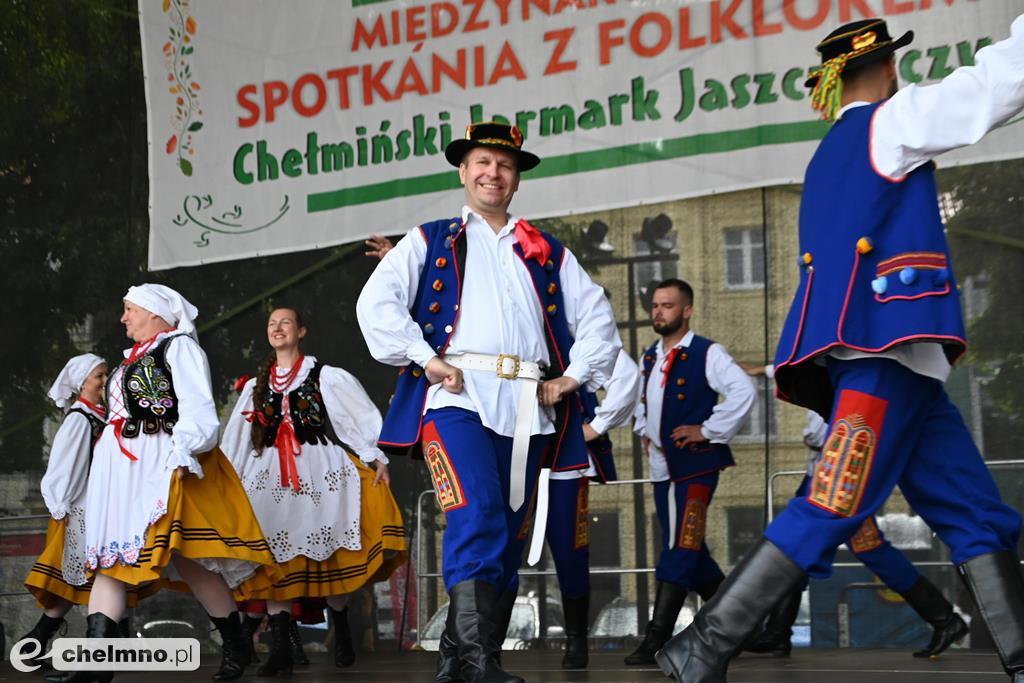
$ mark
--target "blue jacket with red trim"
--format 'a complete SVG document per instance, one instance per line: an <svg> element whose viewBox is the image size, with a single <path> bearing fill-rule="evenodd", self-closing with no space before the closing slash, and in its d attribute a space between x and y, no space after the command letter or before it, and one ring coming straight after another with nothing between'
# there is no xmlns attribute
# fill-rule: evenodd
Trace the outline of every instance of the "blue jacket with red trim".
<svg viewBox="0 0 1024 683"><path fill-rule="evenodd" d="M459 305L464 274L467 242L462 218L437 220L420 226L427 244L426 261L420 279L417 295L410 310L413 318L421 328L425 340L442 356L449 345L459 322ZM525 264L533 282L542 310L551 366L546 371L545 379L561 376L568 365L572 341L565 312L559 269L564 253L564 246L548 233L541 233L551 248L550 257L543 265L533 258L526 259L519 244L514 245L514 252ZM422 458L420 439L423 412L429 383L423 369L414 362L400 370L396 390L385 415L378 446L388 452ZM555 407L556 416L554 441L544 460L545 465L559 471L582 469L588 466L587 450L582 431L582 410L578 393L572 393Z"/></svg>
<svg viewBox="0 0 1024 683"><path fill-rule="evenodd" d="M682 347L671 366L666 368L661 420L658 430L671 481L679 481L716 472L736 464L728 445L708 442L692 443L680 448L681 442L673 439L670 433L679 425L700 425L710 417L719 397L707 382L706 361L708 350L714 342L695 334L688 347ZM648 383L657 355L657 341L645 353L642 360L643 378L642 400L646 417L646 400Z"/></svg>
<svg viewBox="0 0 1024 683"><path fill-rule="evenodd" d="M827 372L815 359L837 346L865 352L880 352L904 343L926 341L941 343L951 364L965 351L966 341L956 284L951 269L948 247L939 210L933 164L925 164L900 179L887 178L876 171L869 153L872 118L882 102L848 109L825 136L807 168L800 211L800 254L796 266L800 269L800 282L775 354L777 397L814 410L828 418L834 396Z"/></svg>

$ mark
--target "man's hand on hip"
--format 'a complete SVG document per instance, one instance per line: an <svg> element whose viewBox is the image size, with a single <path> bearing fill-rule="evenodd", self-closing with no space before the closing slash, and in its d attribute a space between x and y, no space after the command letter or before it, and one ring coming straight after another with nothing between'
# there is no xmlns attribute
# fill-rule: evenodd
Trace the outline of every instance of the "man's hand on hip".
<svg viewBox="0 0 1024 683"><path fill-rule="evenodd" d="M563 376L558 378L542 382L539 388L539 397L542 405L548 406L552 406L556 404L566 395L579 389L580 385L575 379L567 376Z"/></svg>
<svg viewBox="0 0 1024 683"><path fill-rule="evenodd" d="M673 429L671 433L672 438L678 441L682 439L682 443L680 447L684 447L690 444L708 441L701 431L701 425L680 425Z"/></svg>
<svg viewBox="0 0 1024 683"><path fill-rule="evenodd" d="M425 372L429 382L433 384L441 383L444 389L452 393L461 393L463 389L463 374L462 370L451 365L446 362L439 357L436 356L426 363Z"/></svg>

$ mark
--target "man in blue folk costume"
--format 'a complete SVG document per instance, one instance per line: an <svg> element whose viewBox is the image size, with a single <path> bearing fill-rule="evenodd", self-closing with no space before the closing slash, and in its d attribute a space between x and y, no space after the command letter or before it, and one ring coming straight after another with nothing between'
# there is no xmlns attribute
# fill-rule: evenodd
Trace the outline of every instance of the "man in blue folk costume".
<svg viewBox="0 0 1024 683"><path fill-rule="evenodd" d="M610 304L567 249L555 239L507 212L522 173L538 165L540 158L521 149L523 137L517 127L492 121L469 125L465 139L454 140L445 150L447 160L458 168L467 201L459 215L414 227L380 262L358 298L357 317L371 354L379 361L403 367L378 441L381 449L410 453L426 461L446 523L442 546L442 575L451 602L440 647L437 681L521 682L500 667L500 649L518 590L518 575L535 489L540 507L548 492L535 484L542 467L556 471L582 469L588 465L578 388L597 389L610 378L620 344Z"/></svg>
<svg viewBox="0 0 1024 683"><path fill-rule="evenodd" d="M751 381L722 345L697 334L689 327L695 298L691 285L681 280L671 279L658 283L652 294L651 318L654 331L661 337L643 355L643 394L637 410L636 431L642 436L649 463L655 506L661 529L661 548L655 575L657 583L655 603L642 643L623 660L628 665L652 665L656 653L672 635L675 623L689 591L697 593L704 600L710 599L724 578L705 541L707 513L723 469L736 465L728 443L742 427L757 397Z"/></svg>
<svg viewBox="0 0 1024 683"><path fill-rule="evenodd" d="M894 40L882 19L864 20L841 26L818 45L823 64L808 79L813 106L835 122L817 149L806 173L800 213L800 283L776 352L776 379L779 398L814 410L829 420L830 430L806 495L792 499L689 627L656 655L663 672L687 683L725 682L727 665L776 603L808 577L828 577L836 548L853 535L898 485L909 503L946 544L995 641L1003 665L1015 683L1024 683L1024 584L1016 552L1021 516L1003 502L962 418L942 388L951 366L966 348L958 295L938 207L932 158L945 151L971 144L1024 108L1024 16L1013 22L1010 38L978 51L975 65L961 68L936 85L898 90L894 51L913 40L911 31Z"/></svg>

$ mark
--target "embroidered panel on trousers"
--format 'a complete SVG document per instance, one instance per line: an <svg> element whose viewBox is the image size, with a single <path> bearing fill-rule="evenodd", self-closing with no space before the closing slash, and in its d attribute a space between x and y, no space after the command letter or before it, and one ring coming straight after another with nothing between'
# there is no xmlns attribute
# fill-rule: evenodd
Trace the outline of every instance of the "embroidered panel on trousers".
<svg viewBox="0 0 1024 683"><path fill-rule="evenodd" d="M681 522L677 547L686 550L700 550L705 538L706 518L708 502L710 497L710 487L703 485L695 484L688 487L686 503Z"/></svg>
<svg viewBox="0 0 1024 683"><path fill-rule="evenodd" d="M423 448L424 458L432 479L438 504L441 510L445 512L463 507L467 504L461 483L448 455L434 423L430 421L423 426Z"/></svg>
<svg viewBox="0 0 1024 683"><path fill-rule="evenodd" d="M867 517L862 524L850 540L849 545L852 552L857 553L862 553L871 551L882 545L882 539L874 517Z"/></svg>
<svg viewBox="0 0 1024 683"><path fill-rule="evenodd" d="M588 479L584 478L580 478L577 496L575 532L574 537L574 551L589 546L589 526L588 522L589 510L589 492Z"/></svg>
<svg viewBox="0 0 1024 683"><path fill-rule="evenodd" d="M887 401L859 391L844 389L840 394L833 424L820 458L815 466L808 501L840 516L852 516L857 512L868 481L887 407Z"/></svg>

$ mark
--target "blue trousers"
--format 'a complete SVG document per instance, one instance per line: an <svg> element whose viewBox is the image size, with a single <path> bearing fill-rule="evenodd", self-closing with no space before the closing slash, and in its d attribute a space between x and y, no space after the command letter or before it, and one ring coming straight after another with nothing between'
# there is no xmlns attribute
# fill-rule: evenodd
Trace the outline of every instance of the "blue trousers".
<svg viewBox="0 0 1024 683"><path fill-rule="evenodd" d="M670 528L668 497L672 482L666 481L653 483L655 506L661 529L661 551L656 567L656 580L681 585L692 592L722 578L722 571L712 557L705 541L706 514L718 482L719 472L675 482L676 517L674 527Z"/></svg>
<svg viewBox="0 0 1024 683"><path fill-rule="evenodd" d="M549 480L549 502L546 538L554 563L561 592L568 598L578 598L590 593L589 563L588 478Z"/></svg>
<svg viewBox="0 0 1024 683"><path fill-rule="evenodd" d="M531 437L527 466L525 502L516 512L509 507L509 493L512 438L499 435L484 427L476 413L458 408L428 410L424 417L422 440L424 458L432 478L438 503L447 520L442 542L442 574L446 589L466 580L484 581L495 585L499 593L517 586L522 553L527 539L529 518L532 514L532 502L542 455L550 440L548 436Z"/></svg>
<svg viewBox="0 0 1024 683"><path fill-rule="evenodd" d="M1001 502L998 490L957 409L953 406L939 381L917 374L891 359L875 358L840 361L828 358L828 369L836 395L828 436L805 496L793 498L764 534L812 578L829 577L836 547L852 537L883 503L897 483L911 506L950 548L953 562L958 565L982 554L1016 549L1021 525L1020 515Z"/></svg>
<svg viewBox="0 0 1024 683"><path fill-rule="evenodd" d="M887 540L877 525L876 518L872 516L867 518L854 535L846 541L846 545L853 555L882 580L887 587L900 594L905 593L920 578L920 574L907 557ZM795 494L798 499L807 495L809 481L806 477Z"/></svg>

